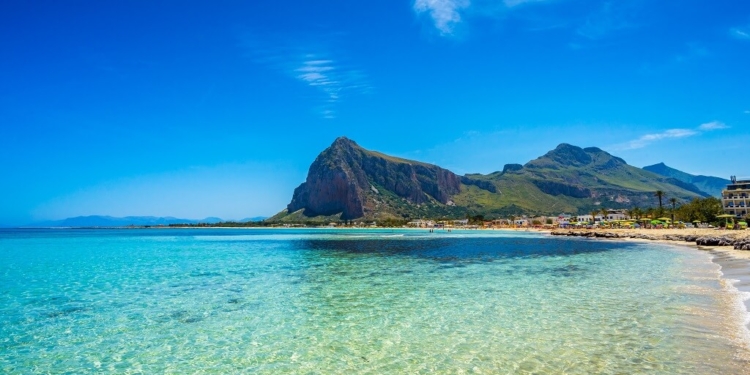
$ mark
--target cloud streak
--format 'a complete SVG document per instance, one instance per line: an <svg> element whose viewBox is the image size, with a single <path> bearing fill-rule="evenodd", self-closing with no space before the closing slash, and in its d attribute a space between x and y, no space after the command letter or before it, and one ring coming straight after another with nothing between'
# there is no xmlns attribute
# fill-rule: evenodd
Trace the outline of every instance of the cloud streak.
<svg viewBox="0 0 750 375"><path fill-rule="evenodd" d="M699 126L699 130L708 131L716 130L725 129L729 127L725 124L719 121L712 121L712 122L702 124Z"/></svg>
<svg viewBox="0 0 750 375"><path fill-rule="evenodd" d="M750 28L744 28L736 27L731 29L730 30L730 35L731 35L736 38L746 40L750 40Z"/></svg>
<svg viewBox="0 0 750 375"><path fill-rule="evenodd" d="M564 2L564 0L414 0L413 9L417 16L428 19L441 36L448 37L453 36L460 24L464 23L470 18L489 18L500 19L507 18L511 13L518 14L520 18L532 22L539 22L540 17L529 17L529 12L516 12L517 9L525 8L532 5L545 5L549 7ZM623 2L611 0L598 0L594 6L585 9L565 21L555 20L552 26L535 27L531 30L546 30L569 26L578 37L590 41L598 41L618 32L638 27L634 20L638 19L637 14L643 6L644 0L632 0L628 2ZM541 19L546 19L543 15Z"/></svg>
<svg viewBox="0 0 750 375"><path fill-rule="evenodd" d="M499 17L503 15L508 11L533 3L538 3L549 2L552 0L504 0L500 1L496 0L414 0L413 7L414 12L419 16L426 16L431 20L433 25L442 36L449 36L454 35L457 26L461 23L469 16Z"/></svg>
<svg viewBox="0 0 750 375"><path fill-rule="evenodd" d="M365 73L342 62L342 57L336 58L326 51L331 49L318 40L314 43L308 43L300 41L277 40L270 43L261 41L247 34L243 39L242 43L247 52L247 56L257 63L269 67L301 82L323 94L318 103L318 111L323 118L332 119L336 117L338 104L347 96L368 93L372 88Z"/></svg>
<svg viewBox="0 0 750 375"><path fill-rule="evenodd" d="M631 150L643 148L655 142L670 139L676 139L690 137L702 134L702 133L717 130L726 129L729 127L721 121L712 121L700 125L695 129L678 128L670 129L657 133L652 133L643 135L635 139L616 146L613 148L620 150Z"/></svg>
<svg viewBox="0 0 750 375"><path fill-rule="evenodd" d="M435 28L443 35L449 35L453 33L455 25L462 21L461 12L471 5L470 0L415 0L413 7L414 11L418 14L422 14L426 13L433 20Z"/></svg>
<svg viewBox="0 0 750 375"><path fill-rule="evenodd" d="M298 67L293 70L295 78L324 93L326 97L324 103L321 113L324 118L335 118L335 113L334 106L341 100L342 96L348 93L362 93L371 89L364 79L364 74L356 70L344 68L334 60L322 58L314 54L307 54L301 61L297 62Z"/></svg>
<svg viewBox="0 0 750 375"><path fill-rule="evenodd" d="M682 138L692 136L698 134L696 131L688 129L669 129L660 133L646 134L638 138L625 143L619 149L629 150L643 148L654 142L665 139L676 138Z"/></svg>

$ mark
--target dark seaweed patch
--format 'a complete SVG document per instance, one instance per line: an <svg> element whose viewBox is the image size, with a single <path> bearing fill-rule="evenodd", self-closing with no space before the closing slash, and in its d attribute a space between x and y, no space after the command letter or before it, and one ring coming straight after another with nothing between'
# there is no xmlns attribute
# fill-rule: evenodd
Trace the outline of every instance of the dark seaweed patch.
<svg viewBox="0 0 750 375"><path fill-rule="evenodd" d="M192 277L216 277L223 276L222 274L218 272L206 271L194 271L189 275Z"/></svg>

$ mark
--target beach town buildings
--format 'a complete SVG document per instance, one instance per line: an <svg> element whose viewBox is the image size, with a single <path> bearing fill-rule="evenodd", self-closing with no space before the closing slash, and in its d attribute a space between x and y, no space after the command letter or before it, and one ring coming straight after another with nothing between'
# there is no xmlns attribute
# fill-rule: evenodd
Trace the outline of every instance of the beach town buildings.
<svg viewBox="0 0 750 375"><path fill-rule="evenodd" d="M418 220L412 221L407 223L407 225L411 227L422 228L432 228L436 225L435 221L431 220L424 220L420 219Z"/></svg>
<svg viewBox="0 0 750 375"><path fill-rule="evenodd" d="M463 226L467 226L469 221L468 219L462 219L458 220L453 220L451 221L454 227L455 226L459 227Z"/></svg>
<svg viewBox="0 0 750 375"><path fill-rule="evenodd" d="M604 221L624 220L628 218L628 212L625 210L608 209L606 215L598 214L593 217L590 214L586 215L576 215L576 221L581 222L588 222L599 221L606 220Z"/></svg>
<svg viewBox="0 0 750 375"><path fill-rule="evenodd" d="M606 220L612 221L615 220L624 220L628 218L628 214L626 210L621 210L609 209L607 215Z"/></svg>
<svg viewBox="0 0 750 375"><path fill-rule="evenodd" d="M579 222L588 222L601 221L602 217L602 215L597 215L592 217L592 215L577 215L576 217L576 221Z"/></svg>
<svg viewBox="0 0 750 375"><path fill-rule="evenodd" d="M736 176L730 176L731 183L722 192L722 203L726 214L731 214L738 218L748 216L748 211L750 207L750 178L738 180Z"/></svg>

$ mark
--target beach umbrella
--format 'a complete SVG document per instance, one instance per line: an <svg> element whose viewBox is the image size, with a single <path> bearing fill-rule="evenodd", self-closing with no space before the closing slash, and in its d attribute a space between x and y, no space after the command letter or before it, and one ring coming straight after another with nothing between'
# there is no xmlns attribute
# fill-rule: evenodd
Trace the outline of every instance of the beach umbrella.
<svg viewBox="0 0 750 375"><path fill-rule="evenodd" d="M656 219L662 221L666 222L670 222L671 221L670 218L664 217Z"/></svg>

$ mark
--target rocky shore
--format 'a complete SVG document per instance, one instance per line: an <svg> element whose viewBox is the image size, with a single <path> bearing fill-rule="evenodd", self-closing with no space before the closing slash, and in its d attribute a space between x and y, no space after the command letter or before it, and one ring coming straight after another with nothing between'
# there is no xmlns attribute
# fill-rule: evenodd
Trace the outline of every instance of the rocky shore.
<svg viewBox="0 0 750 375"><path fill-rule="evenodd" d="M722 231L705 229L693 230L631 230L623 229L601 230L567 230L559 229L551 232L550 235L561 236L569 236L612 239L636 239L660 241L672 241L689 242L701 246L730 246L737 250L750 250L750 231Z"/></svg>

